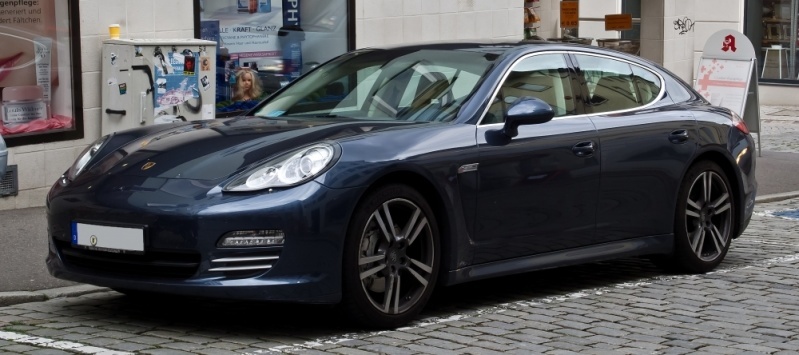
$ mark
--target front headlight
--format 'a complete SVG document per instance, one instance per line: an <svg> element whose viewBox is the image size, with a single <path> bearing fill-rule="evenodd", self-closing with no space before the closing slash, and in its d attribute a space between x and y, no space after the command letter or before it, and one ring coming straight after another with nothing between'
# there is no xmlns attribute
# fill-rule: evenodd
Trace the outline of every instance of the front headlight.
<svg viewBox="0 0 799 355"><path fill-rule="evenodd" d="M298 185L314 178L334 164L337 155L335 146L328 143L318 143L281 156L266 162L237 176L231 183L224 187L224 191L246 192L272 188L288 187Z"/></svg>
<svg viewBox="0 0 799 355"><path fill-rule="evenodd" d="M110 136L107 135L102 137L90 145L80 154L78 158L75 162L70 168L67 172L66 177L68 180L73 181L93 159L103 146Z"/></svg>

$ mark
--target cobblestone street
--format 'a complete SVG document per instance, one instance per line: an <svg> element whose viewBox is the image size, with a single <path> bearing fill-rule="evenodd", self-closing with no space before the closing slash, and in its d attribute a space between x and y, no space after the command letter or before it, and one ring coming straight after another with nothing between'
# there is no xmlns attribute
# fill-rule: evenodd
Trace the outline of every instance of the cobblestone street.
<svg viewBox="0 0 799 355"><path fill-rule="evenodd" d="M159 298L131 297L109 290L79 296L0 307L0 354L266 354L279 353L302 354L570 354L739 354L744 353L799 354L799 251L799 198L757 204L755 216L743 236L735 240L723 264L714 272L702 275L667 274L643 259L629 259L524 274L438 289L420 320L402 329L387 331L362 330L347 323L334 307ZM763 151L799 152L797 110L789 107L767 107L762 110Z"/></svg>
<svg viewBox="0 0 799 355"><path fill-rule="evenodd" d="M633 259L538 272L440 289L419 322L399 330L374 332L360 330L342 322L333 308L224 302L162 298L139 300L111 291L0 308L0 352L30 354L96 353L101 354L132 353L154 354L313 353L363 354L370 353L406 354L579 353L799 353L799 274L799 199L758 205L757 213L745 234L734 242L725 262L713 273L702 275L666 275L644 260Z"/></svg>
<svg viewBox="0 0 799 355"><path fill-rule="evenodd" d="M796 117L799 117L799 107L793 106L766 106L761 108L761 125L760 130L762 138L762 150L766 151L799 153L799 122ZM757 139L759 136L755 133L753 136Z"/></svg>

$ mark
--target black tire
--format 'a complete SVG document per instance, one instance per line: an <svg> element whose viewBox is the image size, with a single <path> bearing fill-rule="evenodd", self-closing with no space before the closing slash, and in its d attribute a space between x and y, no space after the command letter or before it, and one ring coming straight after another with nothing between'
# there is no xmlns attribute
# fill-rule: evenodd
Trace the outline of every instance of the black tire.
<svg viewBox="0 0 799 355"><path fill-rule="evenodd" d="M356 322L366 326L380 328L393 328L409 323L419 314L429 299L435 286L439 269L439 231L432 210L421 194L408 186L395 184L381 187L368 195L359 204L352 218L346 239L343 263L343 306L348 315Z"/></svg>
<svg viewBox="0 0 799 355"><path fill-rule="evenodd" d="M700 161L691 167L684 178L679 191L674 227L675 242L673 255L663 258L656 264L671 270L695 273L703 273L713 270L722 262L728 251L733 237L737 208L730 184L725 172L713 161Z"/></svg>

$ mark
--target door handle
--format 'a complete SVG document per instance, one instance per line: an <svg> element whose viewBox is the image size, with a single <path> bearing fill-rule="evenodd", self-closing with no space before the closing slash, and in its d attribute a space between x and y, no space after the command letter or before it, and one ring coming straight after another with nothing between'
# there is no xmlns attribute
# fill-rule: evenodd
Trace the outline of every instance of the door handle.
<svg viewBox="0 0 799 355"><path fill-rule="evenodd" d="M689 134L687 130L683 129L679 129L674 131L670 133L669 138L670 142L674 143L675 144L681 144L687 142L689 138Z"/></svg>
<svg viewBox="0 0 799 355"><path fill-rule="evenodd" d="M576 144L571 148L574 154L579 157L591 157L595 151L594 142L590 141L585 142L581 142Z"/></svg>

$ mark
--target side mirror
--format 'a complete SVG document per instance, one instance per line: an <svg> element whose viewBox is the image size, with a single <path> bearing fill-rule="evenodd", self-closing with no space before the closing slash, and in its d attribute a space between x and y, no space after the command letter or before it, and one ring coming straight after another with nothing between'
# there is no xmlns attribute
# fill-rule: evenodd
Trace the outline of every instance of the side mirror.
<svg viewBox="0 0 799 355"><path fill-rule="evenodd" d="M534 97L520 97L511 104L505 118L505 123L502 132L505 136L512 138L518 135L518 126L523 125L541 124L550 121L554 116L554 111L551 106L542 100Z"/></svg>

